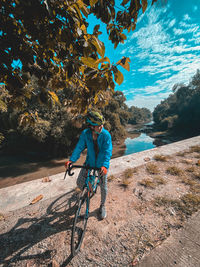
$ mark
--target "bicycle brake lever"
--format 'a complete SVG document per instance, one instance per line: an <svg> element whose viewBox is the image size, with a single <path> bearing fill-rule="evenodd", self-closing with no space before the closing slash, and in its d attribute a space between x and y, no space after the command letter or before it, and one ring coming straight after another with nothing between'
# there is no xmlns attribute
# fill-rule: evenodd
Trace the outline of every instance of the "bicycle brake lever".
<svg viewBox="0 0 200 267"><path fill-rule="evenodd" d="M73 167L74 166L70 164L68 170L68 174L69 176L73 176L74 175L74 171L72 174L71 171Z"/></svg>
<svg viewBox="0 0 200 267"><path fill-rule="evenodd" d="M73 176L74 175L74 171L72 174L71 171L73 167L74 166L70 164L66 171L64 177L64 181L68 172L69 177L70 176Z"/></svg>

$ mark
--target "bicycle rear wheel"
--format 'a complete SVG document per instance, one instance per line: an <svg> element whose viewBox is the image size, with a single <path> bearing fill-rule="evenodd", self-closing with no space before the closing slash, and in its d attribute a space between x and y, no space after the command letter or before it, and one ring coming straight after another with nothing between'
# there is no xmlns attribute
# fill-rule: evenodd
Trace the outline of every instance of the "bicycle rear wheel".
<svg viewBox="0 0 200 267"><path fill-rule="evenodd" d="M88 193L86 188L84 188L79 200L75 216L72 230L71 243L71 250L72 256L75 256L78 252L80 249L81 245L83 241L84 236L86 229L87 222L89 214L89 200Z"/></svg>

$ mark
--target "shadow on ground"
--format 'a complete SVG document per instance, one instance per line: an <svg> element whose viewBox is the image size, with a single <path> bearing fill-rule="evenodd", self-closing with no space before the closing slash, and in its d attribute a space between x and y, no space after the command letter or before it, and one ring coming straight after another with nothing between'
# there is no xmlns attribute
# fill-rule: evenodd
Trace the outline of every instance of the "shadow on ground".
<svg viewBox="0 0 200 267"><path fill-rule="evenodd" d="M51 203L43 214L39 214L30 209L30 212L24 218L20 217L15 225L7 232L0 235L0 263L4 266L22 266L24 262L34 260L40 265L40 263L46 266L51 266L52 259L56 253L57 246L55 249L49 249L53 247L48 239L59 233L68 231L70 235L66 235L70 240L71 233L71 229L77 204L77 195L72 191L61 196ZM70 247L64 251L65 258L61 266L66 266L71 261L72 257L69 252L70 251ZM70 243L69 239L65 244Z"/></svg>

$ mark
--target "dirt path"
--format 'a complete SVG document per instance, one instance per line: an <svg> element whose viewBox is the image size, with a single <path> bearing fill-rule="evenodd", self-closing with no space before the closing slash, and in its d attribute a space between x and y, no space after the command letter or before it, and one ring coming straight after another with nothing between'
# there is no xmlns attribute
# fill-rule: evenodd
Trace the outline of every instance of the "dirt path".
<svg viewBox="0 0 200 267"><path fill-rule="evenodd" d="M47 201L39 202L34 205L5 214L0 214L0 266L55 266L134 266L154 248L159 246L168 237L179 229L187 222L188 218L200 208L200 146L174 155L164 157L160 155L152 162L136 168L127 170L122 175L109 177L109 192L107 202L108 217L104 221L99 221L97 216L100 199L99 191L91 202L91 207L87 230L81 251L77 256L71 259L70 254L70 244L71 228L74 215L75 196L73 192Z"/></svg>

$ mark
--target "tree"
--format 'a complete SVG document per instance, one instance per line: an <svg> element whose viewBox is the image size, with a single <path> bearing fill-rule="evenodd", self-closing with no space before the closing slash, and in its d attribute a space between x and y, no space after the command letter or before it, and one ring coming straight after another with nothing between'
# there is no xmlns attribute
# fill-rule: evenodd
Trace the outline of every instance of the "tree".
<svg viewBox="0 0 200 267"><path fill-rule="evenodd" d="M116 13L115 0L70 0L66 1L62 0L2 0L0 10L0 38L1 42L0 51L0 84L5 86L7 97L0 96L0 103L1 109L13 108L17 108L27 112L27 116L22 117L28 121L34 119L34 114L30 115L26 102L36 95L42 103L47 103L51 104L59 103L58 91L67 88L73 91L73 97L69 102L81 112L85 112L92 104L98 103L102 105L106 103L106 90L114 92L115 82L121 84L123 80L123 76L116 66L120 65L129 71L129 58L123 58L115 64L111 64L109 58L105 57L105 46L99 39L100 32L99 25L95 26L92 34L88 33L87 15L93 14L107 25L107 30L109 37L115 48L126 39L125 30L131 31L135 29L138 15L140 11L145 12L147 5L147 0L123 0L121 3L121 10ZM34 76L37 87L31 86L31 82ZM152 4L156 1L157 0L152 0Z"/></svg>
<svg viewBox="0 0 200 267"><path fill-rule="evenodd" d="M184 136L191 136L195 134L200 134L200 125L199 121L200 115L200 72L198 69L196 73L192 78L188 85L182 84L178 84L174 85L172 89L174 93L172 94L158 105L156 107L154 110L153 115L155 126L164 130L172 130L186 135Z"/></svg>

